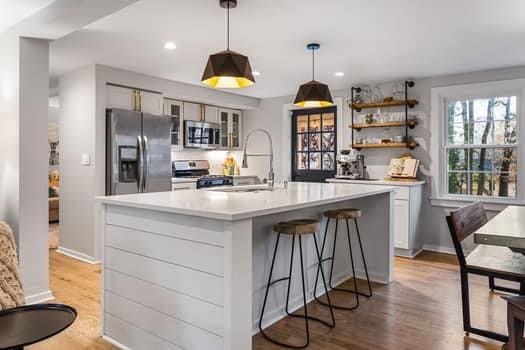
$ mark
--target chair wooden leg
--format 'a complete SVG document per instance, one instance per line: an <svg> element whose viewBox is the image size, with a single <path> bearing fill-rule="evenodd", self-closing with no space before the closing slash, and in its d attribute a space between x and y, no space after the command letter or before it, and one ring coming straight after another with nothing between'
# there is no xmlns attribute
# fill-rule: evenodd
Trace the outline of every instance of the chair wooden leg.
<svg viewBox="0 0 525 350"><path fill-rule="evenodd" d="M517 318L514 312L512 305L509 302L507 309L507 322L508 328L509 340L507 344L506 350L523 350L523 342L524 320Z"/></svg>

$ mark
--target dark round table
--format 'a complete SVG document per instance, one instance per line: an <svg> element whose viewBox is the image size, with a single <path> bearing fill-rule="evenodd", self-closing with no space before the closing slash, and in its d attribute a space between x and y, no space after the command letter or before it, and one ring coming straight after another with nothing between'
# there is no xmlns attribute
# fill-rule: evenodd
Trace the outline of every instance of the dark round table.
<svg viewBox="0 0 525 350"><path fill-rule="evenodd" d="M23 349L23 347L49 338L59 333L69 327L75 320L77 316L76 310L69 306L58 304L34 304L0 311L0 349Z"/></svg>

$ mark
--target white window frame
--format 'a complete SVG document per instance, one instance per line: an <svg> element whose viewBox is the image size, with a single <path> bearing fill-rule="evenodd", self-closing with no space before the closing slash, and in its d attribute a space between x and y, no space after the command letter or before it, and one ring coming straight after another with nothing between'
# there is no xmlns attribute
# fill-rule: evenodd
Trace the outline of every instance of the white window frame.
<svg viewBox="0 0 525 350"><path fill-rule="evenodd" d="M525 164L525 150L521 143L525 136L520 134L525 128L525 108L521 107L525 105L525 79L510 80L431 88L431 165L430 169L433 180L432 193L433 204L437 205L449 202L458 202L478 200L485 203L508 204L524 204L525 180L525 172L523 168ZM501 96L517 96L517 135L516 146L518 151L517 168L517 197L495 197L454 194L448 194L448 161L446 153L448 130L447 105L448 101L482 98Z"/></svg>

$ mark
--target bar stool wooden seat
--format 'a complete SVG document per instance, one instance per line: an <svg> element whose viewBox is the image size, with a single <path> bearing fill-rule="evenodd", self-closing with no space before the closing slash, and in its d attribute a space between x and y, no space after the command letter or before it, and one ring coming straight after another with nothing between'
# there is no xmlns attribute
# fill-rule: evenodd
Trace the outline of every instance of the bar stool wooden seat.
<svg viewBox="0 0 525 350"><path fill-rule="evenodd" d="M355 310L359 305L359 295L370 297L372 296L372 290L364 253L357 220L361 215L361 210L353 208L341 208L343 209L329 210L323 213L326 218L327 218L324 236L320 254L321 257L316 276L314 291L314 296L317 301L324 305L328 304L317 297L316 289L319 273L323 273L322 262L331 261L329 278L328 279L328 284L331 289L335 291L344 292L354 294L356 298L355 304L351 306L331 305L331 307L344 310ZM349 246L349 253L353 277L353 281L354 289L349 289L341 288L333 286L332 280L338 231L338 225L340 219L346 221L347 234L347 238ZM362 259L368 286L368 292L366 293L360 292L358 288L354 262L350 232L349 219L354 221ZM335 219L335 226L332 255L326 258L322 258L326 244L329 224L331 219Z"/></svg>
<svg viewBox="0 0 525 350"><path fill-rule="evenodd" d="M310 337L308 320L312 320L317 321L331 328L335 327L335 320L328 292L326 281L323 272L321 271L322 278L327 298L327 304L330 309L331 322L330 322L308 315L306 296L306 292L305 271L303 258L302 235L311 235L314 241L317 258L320 264L321 257L315 234L319 227L319 221L308 219L302 219L278 223L273 226L273 230L277 233L277 236L264 298L259 321L259 329L262 335L268 340L278 345L286 347L299 349L306 348L309 344ZM306 342L301 345L288 344L269 337L263 330L262 323L270 287L274 284L282 281L288 281L285 310L288 316L294 317L303 318L305 322ZM296 237L298 237L301 272L303 299L304 315L292 314L289 310L289 304L290 290L293 266L294 250ZM272 277L279 243L281 235L292 235L289 272L287 277L279 278L272 281Z"/></svg>

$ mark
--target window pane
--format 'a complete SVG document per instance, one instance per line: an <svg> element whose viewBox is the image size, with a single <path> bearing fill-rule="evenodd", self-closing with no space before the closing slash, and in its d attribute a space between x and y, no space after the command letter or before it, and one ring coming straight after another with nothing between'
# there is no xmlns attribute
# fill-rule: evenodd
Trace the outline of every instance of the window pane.
<svg viewBox="0 0 525 350"><path fill-rule="evenodd" d="M499 121L497 120L516 119L516 109L517 111L516 102L516 96L511 96L509 97L499 97L494 99L494 120Z"/></svg>
<svg viewBox="0 0 525 350"><path fill-rule="evenodd" d="M477 148L475 149L470 149L470 168L467 170L476 171L492 171L493 167L493 149L483 148Z"/></svg>
<svg viewBox="0 0 525 350"><path fill-rule="evenodd" d="M323 153L323 170L334 170L335 168L335 158L334 153Z"/></svg>
<svg viewBox="0 0 525 350"><path fill-rule="evenodd" d="M334 131L334 114L332 113L327 113L323 114L323 131Z"/></svg>
<svg viewBox="0 0 525 350"><path fill-rule="evenodd" d="M466 124L458 123L454 123L449 125L448 132L448 140L449 144L455 144L457 145L468 144L468 132L469 128L468 123Z"/></svg>
<svg viewBox="0 0 525 350"><path fill-rule="evenodd" d="M492 196L492 175L489 173L471 173L470 178L470 195L481 196Z"/></svg>
<svg viewBox="0 0 525 350"><path fill-rule="evenodd" d="M335 137L334 133L323 133L322 138L323 141L322 148L323 151L333 151L334 149L334 141Z"/></svg>
<svg viewBox="0 0 525 350"><path fill-rule="evenodd" d="M469 122L474 122L485 121L489 118L487 117L492 114L493 103L493 99L474 99L472 105L473 109L471 112L471 121Z"/></svg>
<svg viewBox="0 0 525 350"><path fill-rule="evenodd" d="M467 194L467 173L463 172L449 172L448 176L448 180L449 194Z"/></svg>
<svg viewBox="0 0 525 350"><path fill-rule="evenodd" d="M306 115L302 116L297 116L297 132L301 133L306 132L307 132L308 126L308 116Z"/></svg>
<svg viewBox="0 0 525 350"><path fill-rule="evenodd" d="M494 144L516 144L516 130L517 121L515 118L502 121L494 121Z"/></svg>
<svg viewBox="0 0 525 350"><path fill-rule="evenodd" d="M448 120L449 124L458 123L468 123L467 106L465 101L451 101L448 105Z"/></svg>
<svg viewBox="0 0 525 350"><path fill-rule="evenodd" d="M309 141L308 134L298 134L297 137L297 151L301 152L302 151L308 151L308 145Z"/></svg>
<svg viewBox="0 0 525 350"><path fill-rule="evenodd" d="M485 122L476 122L470 125L472 129L471 134L471 139L470 143L475 145L486 144L493 144L492 133L492 121L487 121Z"/></svg>
<svg viewBox="0 0 525 350"><path fill-rule="evenodd" d="M303 170L308 169L308 153L297 153L297 169L299 170Z"/></svg>
<svg viewBox="0 0 525 350"><path fill-rule="evenodd" d="M318 114L314 114L316 115L310 115L309 126L309 131L312 132L320 132L321 130L321 116Z"/></svg>
<svg viewBox="0 0 525 350"><path fill-rule="evenodd" d="M496 148L494 154L495 152L495 162L494 164L496 172L501 172L505 173L509 172L515 174L517 171L517 148Z"/></svg>
<svg viewBox="0 0 525 350"><path fill-rule="evenodd" d="M315 153L310 153L310 163L309 163L311 171L313 169L320 169L321 167L321 158L320 160L321 153L317 152Z"/></svg>
<svg viewBox="0 0 525 350"><path fill-rule="evenodd" d="M310 151L320 151L320 146L321 148L320 142L320 138L321 134L319 133L313 133L315 134L310 134Z"/></svg>
<svg viewBox="0 0 525 350"><path fill-rule="evenodd" d="M516 176L506 173L500 173L502 174L495 175L494 178L493 195L500 197L516 197L517 194L516 189Z"/></svg>
<svg viewBox="0 0 525 350"><path fill-rule="evenodd" d="M451 170L466 170L468 156L467 155L468 149L449 149L448 152L448 169Z"/></svg>

